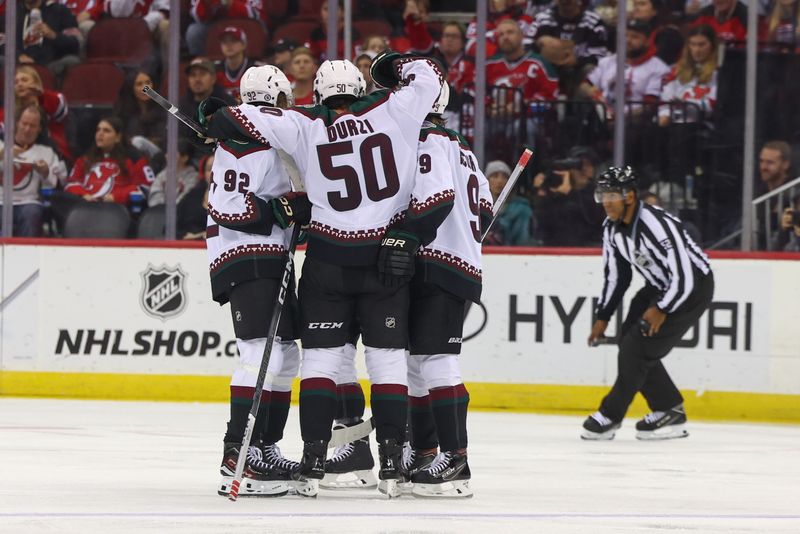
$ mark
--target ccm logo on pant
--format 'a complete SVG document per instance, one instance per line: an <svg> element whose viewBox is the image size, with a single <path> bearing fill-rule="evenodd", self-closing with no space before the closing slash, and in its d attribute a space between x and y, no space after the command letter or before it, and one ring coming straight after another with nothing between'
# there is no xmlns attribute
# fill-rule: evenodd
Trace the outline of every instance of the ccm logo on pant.
<svg viewBox="0 0 800 534"><path fill-rule="evenodd" d="M308 324L308 329L339 329L343 327L344 322L312 322Z"/></svg>

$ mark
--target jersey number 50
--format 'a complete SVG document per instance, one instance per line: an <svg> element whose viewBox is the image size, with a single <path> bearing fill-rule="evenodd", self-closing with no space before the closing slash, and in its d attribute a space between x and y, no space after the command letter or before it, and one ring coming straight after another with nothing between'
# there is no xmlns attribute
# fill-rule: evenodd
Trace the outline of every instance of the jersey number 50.
<svg viewBox="0 0 800 534"><path fill-rule="evenodd" d="M400 185L391 139L386 134L377 133L364 139L359 148L359 153L367 197L374 203L391 197L398 193ZM330 206L337 211L349 211L355 209L361 204L363 197L359 175L354 167L347 165L333 165L333 157L354 154L352 140L317 146L317 150L321 172L329 181L344 180L345 195L338 191L329 192L327 196ZM379 184L374 152L376 148L379 152L386 186Z"/></svg>

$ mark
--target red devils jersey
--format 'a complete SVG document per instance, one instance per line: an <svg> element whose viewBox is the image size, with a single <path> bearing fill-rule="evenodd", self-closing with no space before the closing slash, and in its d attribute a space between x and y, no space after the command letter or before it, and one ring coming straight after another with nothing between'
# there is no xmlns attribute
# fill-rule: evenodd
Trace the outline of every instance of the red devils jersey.
<svg viewBox="0 0 800 534"><path fill-rule="evenodd" d="M747 28L747 8L741 3L737 1L733 10L729 15L722 17L718 17L712 4L700 11L698 18L691 24L694 26L705 24L711 26L721 41L742 41L746 40Z"/></svg>
<svg viewBox="0 0 800 534"><path fill-rule="evenodd" d="M495 55L487 61L487 84L491 86L500 86L521 88L523 92L525 103L540 100L555 100L558 96L558 77L553 67L547 61L537 54L530 52L525 54L516 61L510 62L501 54Z"/></svg>
<svg viewBox="0 0 800 534"><path fill-rule="evenodd" d="M243 75L250 66L252 66L252 62L246 57L243 63L236 71L232 71L226 68L224 60L216 61L216 83L239 104L241 101L239 90L240 81Z"/></svg>
<svg viewBox="0 0 800 534"><path fill-rule="evenodd" d="M226 2L219 0L192 0L190 10L193 19L198 22L208 22L212 20L227 18L246 18L260 20L266 22L267 18L263 0L233 0Z"/></svg>
<svg viewBox="0 0 800 534"><path fill-rule="evenodd" d="M45 112L47 119L47 126L50 137L56 145L61 155L71 159L66 139L64 121L67 116L68 110L66 98L63 93L44 89L38 98L38 103ZM4 122L4 109L0 108L0 132L2 131Z"/></svg>
<svg viewBox="0 0 800 534"><path fill-rule="evenodd" d="M88 12L92 13L96 9L97 3L103 3L96 0L59 0L59 4L60 3L65 6L76 16L84 12Z"/></svg>
<svg viewBox="0 0 800 534"><path fill-rule="evenodd" d="M120 168L119 164L114 160L108 157L90 165L84 156L77 160L68 180L65 191L81 196L89 195L93 198L101 198L110 193L113 195L115 203L127 204L130 193L137 191L146 191L154 179L154 174L144 158L140 158L135 161L130 158L126 159L124 168Z"/></svg>

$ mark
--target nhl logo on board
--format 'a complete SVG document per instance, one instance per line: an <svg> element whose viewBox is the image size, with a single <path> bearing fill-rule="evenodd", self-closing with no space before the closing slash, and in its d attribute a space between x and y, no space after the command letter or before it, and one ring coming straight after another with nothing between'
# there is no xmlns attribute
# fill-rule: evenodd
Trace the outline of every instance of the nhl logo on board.
<svg viewBox="0 0 800 534"><path fill-rule="evenodd" d="M178 315L184 310L187 299L185 288L186 275L178 266L171 268L164 265L157 268L149 264L147 268L141 275L143 284L140 296L140 303L144 311L149 315L163 320Z"/></svg>

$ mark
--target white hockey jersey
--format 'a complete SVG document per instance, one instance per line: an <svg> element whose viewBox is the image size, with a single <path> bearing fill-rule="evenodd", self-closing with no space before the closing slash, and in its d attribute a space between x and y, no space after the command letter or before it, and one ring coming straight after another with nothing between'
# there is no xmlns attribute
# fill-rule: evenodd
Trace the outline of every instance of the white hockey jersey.
<svg viewBox="0 0 800 534"><path fill-rule="evenodd" d="M290 179L275 149L268 144L221 142L215 152L208 198L208 210L207 247L213 298L222 304L227 303L227 294L231 287L243 281L259 278L279 277L282 271L291 232L272 224L267 202L292 190Z"/></svg>
<svg viewBox="0 0 800 534"><path fill-rule="evenodd" d="M312 219L309 229L308 256L336 265L368 265L376 261L381 238L389 228L399 223L408 209L414 181L418 137L425 117L439 93L443 77L437 66L427 59L407 59L400 64L400 75L407 83L395 91L378 91L356 101L345 114L338 115L325 106L285 110L244 105L225 109L215 115L209 126L209 134L220 139L230 135L230 124L240 134L285 151L292 157L305 180L307 193L312 206ZM418 199L423 204L430 199Z"/></svg>
<svg viewBox="0 0 800 534"><path fill-rule="evenodd" d="M463 298L478 302L481 294L481 233L491 219L492 201L488 181L479 167L477 160L465 139L455 132L426 122L420 136L418 151L418 181L424 180L427 174L450 173L455 189L455 201L452 210L438 229L434 240L419 250L418 255L426 281L437 284L444 289Z"/></svg>
<svg viewBox="0 0 800 534"><path fill-rule="evenodd" d="M65 164L51 147L40 144L33 144L26 150L14 157L13 197L12 195L13 205L34 204L40 203L39 196L40 187L55 188L58 184L62 184L66 181L67 173ZM35 170L34 164L38 161L44 161L48 166L48 172L44 175ZM0 204L2 204L2 169L0 169ZM4 143L0 140L0 151L4 150Z"/></svg>

